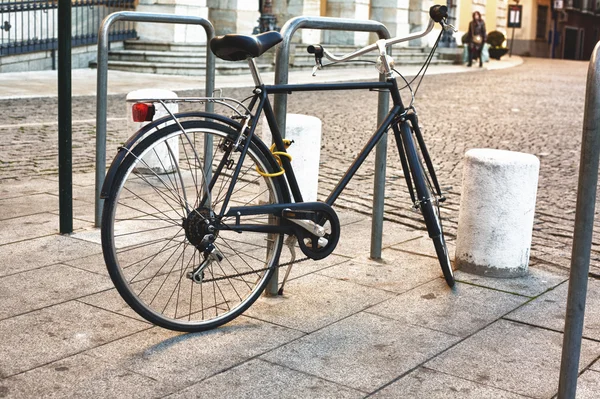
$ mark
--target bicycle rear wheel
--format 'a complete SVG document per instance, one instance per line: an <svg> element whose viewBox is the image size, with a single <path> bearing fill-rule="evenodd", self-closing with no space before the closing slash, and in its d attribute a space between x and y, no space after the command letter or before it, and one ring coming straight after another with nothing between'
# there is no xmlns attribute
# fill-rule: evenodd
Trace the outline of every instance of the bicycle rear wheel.
<svg viewBox="0 0 600 399"><path fill-rule="evenodd" d="M283 234L248 232L241 233L217 227L235 223L232 219L218 217L235 168L240 160L240 151L232 149L237 136L236 130L224 124L206 121L184 121L184 133L175 123L159 129L134 147L118 167L109 195L105 202L102 223L102 241L104 256L110 276L122 297L135 311L150 322L168 329L190 332L207 330L228 322L243 312L260 296L277 265L283 241ZM263 177L255 168L269 172L277 171L277 165L267 148L256 138L250 144L228 206L253 205L282 202L282 190L280 177ZM279 224L278 218L261 215L241 217L240 223L263 224ZM211 142L212 157L207 163L210 167L210 176L204 174L204 145Z"/></svg>
<svg viewBox="0 0 600 399"><path fill-rule="evenodd" d="M454 276L444 236L438 199L433 195L434 191L431 182L426 173L424 168L413 138L413 132L411 127L408 122L402 122L399 127L403 146L410 171L417 195L417 203L425 222L429 236L433 242L438 260L442 270L444 278L449 287L453 287L455 284Z"/></svg>

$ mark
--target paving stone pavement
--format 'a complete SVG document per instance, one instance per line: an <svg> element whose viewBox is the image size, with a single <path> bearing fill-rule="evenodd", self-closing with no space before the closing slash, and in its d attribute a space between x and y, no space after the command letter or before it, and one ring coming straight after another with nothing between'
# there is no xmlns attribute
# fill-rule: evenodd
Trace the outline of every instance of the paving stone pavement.
<svg viewBox="0 0 600 399"><path fill-rule="evenodd" d="M416 105L426 141L448 199L443 208L447 234L451 240L455 237L460 199L463 154L470 148L494 148L531 153L539 157L541 162L531 260L547 267L568 268L570 264L571 238L573 230L587 63L570 61L527 58L523 64L514 68L465 74L455 74L426 76L417 93ZM372 132L376 123L377 93L344 91L320 93L297 93L289 97L287 111L317 116L323 121L323 136L319 187L322 199L337 182L347 166ZM20 178L36 176L55 176L57 172L57 151L56 98L1 99L0 133L4 139L0 145L0 181L9 182ZM75 173L92 172L94 167L95 97L75 97L73 104L73 169ZM417 229L423 228L418 215L410 212L410 202L393 139L391 134L388 139L388 166L386 180L386 219ZM374 156L370 156L339 201L338 206L369 214L372 203L372 181ZM124 121L124 95L109 96L107 162L111 160L115 150L128 136ZM600 242L595 239L592 252L591 272L600 276ZM224 96L243 98L250 94L250 89L225 88ZM199 95L198 91L180 91L179 95Z"/></svg>
<svg viewBox="0 0 600 399"><path fill-rule="evenodd" d="M56 97L1 100L0 135L0 273L0 398L63 397L220 397L261 398L275 397L552 398L557 389L580 148L587 63L526 58L522 65L507 69L427 76L419 88L416 105L424 133L448 199L442 210L452 253L460 200L462 156L470 148L489 147L533 153L542 160L529 276L516 279L492 279L457 272L457 288L447 289L421 221L411 208L394 142L389 140L383 261L368 259L373 163L371 156L339 201L343 235L334 255L321 262L305 262L294 267L284 297L260 298L243 316L216 330L199 334L179 334L151 326L130 310L115 291L104 268L97 230L93 229L95 98L75 96L73 104L75 234L71 236L57 236L58 218ZM319 195L331 189L375 125L376 93L333 92L316 94L300 93L289 97L289 112L315 115L324 121ZM578 395L587 399L600 396L600 285L595 278L600 275L600 246L594 241ZM109 97L108 161L127 136L124 120L124 94ZM243 99L249 89L226 89L224 95ZM199 91L180 91L179 95L197 95Z"/></svg>

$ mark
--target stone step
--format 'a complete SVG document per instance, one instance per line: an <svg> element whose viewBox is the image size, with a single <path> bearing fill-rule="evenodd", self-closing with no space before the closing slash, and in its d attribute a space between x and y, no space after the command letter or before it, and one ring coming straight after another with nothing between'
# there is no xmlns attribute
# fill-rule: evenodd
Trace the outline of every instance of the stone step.
<svg viewBox="0 0 600 399"><path fill-rule="evenodd" d="M173 63L134 62L130 61L118 61L108 60L108 69L132 72L172 75L201 76L206 76L204 65L193 64ZM250 74L249 68L247 64L242 62L230 62L216 65L215 71L216 75L231 75ZM269 72L273 70L273 66L270 64L266 65L258 65L260 72ZM90 67L97 68L97 62L90 62Z"/></svg>
<svg viewBox="0 0 600 399"><path fill-rule="evenodd" d="M348 68L358 68L362 67L367 68L375 68L375 64L371 63L359 63L345 62L347 63L334 64L326 65L325 68L337 68L341 69ZM395 69L401 71L402 66L418 66L423 65L425 59L413 60L408 59L401 62L396 61L395 65ZM314 65L314 59L309 62L297 62L291 65L294 69L312 69ZM433 58L430 65L450 65L454 64L454 60L441 59L437 59Z"/></svg>
<svg viewBox="0 0 600 399"><path fill-rule="evenodd" d="M146 73L205 76L206 44L200 44L157 42L131 40L125 42L125 49L109 51L109 69ZM424 63L430 49L423 47L396 47L393 53L396 65L418 65ZM297 44L291 49L290 60L290 67L297 69L311 69L314 65L314 56L306 51L306 44ZM228 75L250 73L246 62L230 62L216 59L216 75ZM275 49L272 49L256 60L260 71L274 71ZM351 53L359 47L352 45L324 45L330 52L336 55L342 55ZM341 68L372 67L373 63L347 62L332 64L329 68ZM356 59L359 60L376 61L375 52ZM435 64L452 63L440 59L436 56L431 62ZM91 61L90 66L95 67L95 63Z"/></svg>
<svg viewBox="0 0 600 399"><path fill-rule="evenodd" d="M160 64L173 64L171 63L202 65L206 64L206 52L199 53L183 52L159 51L129 50L117 50L109 52L109 60L116 61L141 62L150 62ZM268 65L272 64L271 57L258 57L257 62L258 65ZM228 61L217 59L216 64L228 64L231 62Z"/></svg>
<svg viewBox="0 0 600 399"><path fill-rule="evenodd" d="M111 70L116 70L132 72L172 75L205 76L205 69L203 63L165 63L122 61L108 60L108 68ZM242 62L224 62L222 63L217 63L215 70L216 75L229 75L250 74L249 69L247 64ZM370 68L374 68L373 64L367 63L340 63L327 66L327 68L333 68L340 69L361 67ZM298 70L307 70L312 69L314 65L314 61L291 64L291 69ZM260 72L270 72L274 70L274 65L270 64L258 64ZM407 60L400 64L396 63L397 67L404 65L422 65L423 60ZM448 65L453 64L452 60L433 59L431 64L438 65L444 64ZM95 62L91 62L90 67L94 68L97 66Z"/></svg>
<svg viewBox="0 0 600 399"><path fill-rule="evenodd" d="M109 51L109 59L116 61L145 62L166 63L204 64L206 61L206 57L205 53L201 53L161 51L123 50ZM394 60L398 63L409 62L413 60L417 60L424 61L427 56L427 53L417 52L402 52L404 53L394 54ZM314 64L314 55L310 54L294 53L290 58L291 65L308 64ZM257 58L257 63L262 64L266 64L270 63L270 57L261 57ZM375 61L373 56L369 57L367 56L356 59L360 60ZM227 62L222 60L217 59L217 64Z"/></svg>
<svg viewBox="0 0 600 399"><path fill-rule="evenodd" d="M153 42L134 40L127 40L124 44L124 50L143 51L158 51L183 53L206 54L206 44L175 43L163 42ZM359 46L353 45L325 44L324 45L329 52L338 55L348 54L360 48ZM394 55L401 54L427 54L430 50L425 47L405 47L395 46L393 50ZM294 44L291 53L291 57L295 54L308 54L306 50L308 44Z"/></svg>
<svg viewBox="0 0 600 399"><path fill-rule="evenodd" d="M206 54L206 43L181 43L159 42L132 40L128 40L124 42L124 49L127 50L150 51L157 51L178 52L202 54Z"/></svg>
<svg viewBox="0 0 600 399"><path fill-rule="evenodd" d="M160 64L169 63L199 64L204 65L206 62L206 55L205 50L199 53L189 52L157 51L133 50L126 49L128 50L109 51L109 60L114 61L143 62L162 63Z"/></svg>
<svg viewBox="0 0 600 399"><path fill-rule="evenodd" d="M393 49L393 57L395 60L402 59L425 59L429 53L430 49L428 48L399 47ZM323 45L328 52L340 57L352 53L359 48L355 46L347 46ZM305 45L296 45L290 54L290 59L292 62L296 59L309 59L314 60L314 55L307 52ZM356 60L367 60L372 61L376 60L377 56L375 51L363 55Z"/></svg>
<svg viewBox="0 0 600 399"><path fill-rule="evenodd" d="M396 64L412 63L413 61L418 62L424 62L429 54L421 53L404 53L402 54L394 54L393 58ZM290 63L294 65L310 63L311 64L315 63L314 55L310 54L300 54L296 53L293 58L291 57ZM373 54L370 56L363 56L353 60L348 61L347 64L352 64L356 65L355 61L362 61L375 62L378 58ZM323 59L323 63L329 63L330 61ZM434 56L434 60L438 57Z"/></svg>

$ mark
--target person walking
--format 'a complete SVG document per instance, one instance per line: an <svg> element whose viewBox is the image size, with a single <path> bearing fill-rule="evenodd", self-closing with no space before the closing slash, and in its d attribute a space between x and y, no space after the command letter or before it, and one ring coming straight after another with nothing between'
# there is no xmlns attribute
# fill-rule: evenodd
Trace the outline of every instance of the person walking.
<svg viewBox="0 0 600 399"><path fill-rule="evenodd" d="M487 36L485 24L479 12L477 10L472 14L473 18L469 24L469 28L467 33L468 51L468 67L472 67L472 61L477 58L479 59L479 66L482 67L483 61L482 63L481 51L486 40Z"/></svg>

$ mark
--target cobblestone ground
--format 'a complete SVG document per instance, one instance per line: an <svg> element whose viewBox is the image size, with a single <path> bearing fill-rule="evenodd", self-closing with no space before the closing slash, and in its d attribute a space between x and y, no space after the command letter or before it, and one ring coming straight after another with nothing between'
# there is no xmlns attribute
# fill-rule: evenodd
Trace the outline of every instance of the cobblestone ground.
<svg viewBox="0 0 600 399"><path fill-rule="evenodd" d="M572 241L582 124L587 63L557 60L525 59L524 65L510 69L461 74L426 76L418 92L416 104L424 135L448 199L443 208L446 232L450 240L455 238L460 198L463 154L470 148L495 148L532 153L540 158L541 166L531 259L534 265L549 267L568 268ZM288 112L315 115L323 120L323 135L320 180L320 195L326 196L374 129L376 120L377 94L368 92L329 92L325 93L297 93L289 97ZM0 184L8 184L10 180L32 176L57 174L57 150L56 99L25 99L1 101L0 130ZM73 101L73 168L75 173L94 171L95 98L79 97ZM386 218L416 229L425 228L418 215L410 211L410 203L394 142L390 134L388 150L388 168L386 182ZM374 156L370 156L339 201L338 205L369 214L372 202L372 180ZM109 160L118 144L127 137L124 120L124 96L112 96L109 100ZM593 247L592 273L600 274L600 242L596 239ZM250 94L250 89L225 90L224 95L242 99ZM186 92L179 95L197 95L201 93Z"/></svg>

